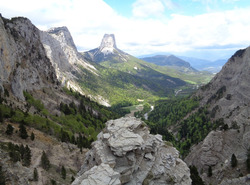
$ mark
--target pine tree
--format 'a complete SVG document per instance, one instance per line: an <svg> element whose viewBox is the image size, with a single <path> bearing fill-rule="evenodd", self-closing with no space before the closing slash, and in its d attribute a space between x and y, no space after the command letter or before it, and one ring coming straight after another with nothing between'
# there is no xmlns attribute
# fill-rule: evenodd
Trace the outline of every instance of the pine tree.
<svg viewBox="0 0 250 185"><path fill-rule="evenodd" d="M26 127L22 124L20 124L19 127L19 136L23 139L27 139L28 135L26 129Z"/></svg>
<svg viewBox="0 0 250 185"><path fill-rule="evenodd" d="M208 177L211 177L212 175L212 168L213 167L209 166L208 171Z"/></svg>
<svg viewBox="0 0 250 185"><path fill-rule="evenodd" d="M49 170L50 166L50 162L45 152L43 151L41 159L41 164L42 168L46 170L47 172Z"/></svg>
<svg viewBox="0 0 250 185"><path fill-rule="evenodd" d="M20 145L19 150L21 157L22 161L24 158L25 152L25 148L23 144L21 144L21 147Z"/></svg>
<svg viewBox="0 0 250 185"><path fill-rule="evenodd" d="M14 130L13 126L10 124L9 125L8 123L7 128L5 133L8 135L12 135Z"/></svg>
<svg viewBox="0 0 250 185"><path fill-rule="evenodd" d="M248 149L247 157L246 164L247 168L247 171L250 172L250 149Z"/></svg>
<svg viewBox="0 0 250 185"><path fill-rule="evenodd" d="M71 176L71 182L72 184L75 179L74 176Z"/></svg>
<svg viewBox="0 0 250 185"><path fill-rule="evenodd" d="M3 112L1 108L0 110L0 122L3 122L4 118Z"/></svg>
<svg viewBox="0 0 250 185"><path fill-rule="evenodd" d="M0 185L5 185L6 184L5 180L5 176L3 171L2 170L2 166L0 166Z"/></svg>
<svg viewBox="0 0 250 185"><path fill-rule="evenodd" d="M61 175L63 179L66 179L66 170L64 166L62 166L61 171Z"/></svg>
<svg viewBox="0 0 250 185"><path fill-rule="evenodd" d="M190 170L190 174L192 174L190 176L192 180L192 185L205 185L205 184L199 175L199 174L196 167L194 166L189 166Z"/></svg>
<svg viewBox="0 0 250 185"><path fill-rule="evenodd" d="M35 136L33 132L32 132L30 137L33 142L35 138Z"/></svg>
<svg viewBox="0 0 250 185"><path fill-rule="evenodd" d="M51 184L53 185L57 185L56 181L53 179L51 179Z"/></svg>
<svg viewBox="0 0 250 185"><path fill-rule="evenodd" d="M26 145L24 154L23 163L24 166L30 166L31 162L31 151L29 147L27 146L29 145Z"/></svg>
<svg viewBox="0 0 250 185"><path fill-rule="evenodd" d="M34 167L33 176L33 181L38 181L39 176L38 175L37 169L35 168Z"/></svg>
<svg viewBox="0 0 250 185"><path fill-rule="evenodd" d="M238 162L236 157L233 153L231 159L231 167L234 167L232 168L236 167Z"/></svg>

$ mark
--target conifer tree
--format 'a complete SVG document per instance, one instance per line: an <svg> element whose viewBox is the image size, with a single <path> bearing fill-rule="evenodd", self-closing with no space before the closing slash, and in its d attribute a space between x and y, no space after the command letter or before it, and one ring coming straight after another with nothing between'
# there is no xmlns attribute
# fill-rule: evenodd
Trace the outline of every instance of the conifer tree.
<svg viewBox="0 0 250 185"><path fill-rule="evenodd" d="M211 177L212 175L212 168L213 167L209 166L208 171L208 177Z"/></svg>
<svg viewBox="0 0 250 185"><path fill-rule="evenodd" d="M50 162L45 152L43 151L41 159L41 164L42 168L46 170L47 172L49 170L50 166Z"/></svg>
<svg viewBox="0 0 250 185"><path fill-rule="evenodd" d="M190 173L191 175L190 176L192 180L192 185L205 185L205 184L199 175L199 174L196 167L195 166L191 166L189 167L190 169Z"/></svg>
<svg viewBox="0 0 250 185"><path fill-rule="evenodd" d="M56 181L53 179L51 179L51 184L53 185L57 185Z"/></svg>
<svg viewBox="0 0 250 185"><path fill-rule="evenodd" d="M19 148L20 153L22 161L24 159L25 149L24 145L22 143Z"/></svg>
<svg viewBox="0 0 250 185"><path fill-rule="evenodd" d="M26 139L28 136L26 129L26 127L22 124L20 124L19 127L19 135L22 139Z"/></svg>
<svg viewBox="0 0 250 185"><path fill-rule="evenodd" d="M71 182L72 184L75 179L74 176L71 176Z"/></svg>
<svg viewBox="0 0 250 185"><path fill-rule="evenodd" d="M247 171L250 172L250 149L248 149L247 157L246 164L247 168Z"/></svg>
<svg viewBox="0 0 250 185"><path fill-rule="evenodd" d="M232 168L236 167L238 162L236 157L233 153L231 159L231 167L234 167Z"/></svg>
<svg viewBox="0 0 250 185"><path fill-rule="evenodd" d="M23 159L23 165L26 166L30 166L31 162L31 151L29 147L27 146L29 145L26 145Z"/></svg>
<svg viewBox="0 0 250 185"><path fill-rule="evenodd" d="M30 137L33 142L35 138L35 136L33 132L32 132Z"/></svg>
<svg viewBox="0 0 250 185"><path fill-rule="evenodd" d="M4 116L1 108L0 111L0 122L3 122L4 118Z"/></svg>
<svg viewBox="0 0 250 185"><path fill-rule="evenodd" d="M66 170L64 166L64 164L61 169L61 175L63 179L66 179Z"/></svg>
<svg viewBox="0 0 250 185"><path fill-rule="evenodd" d="M6 184L5 180L5 176L3 170L2 171L2 166L0 166L0 185L5 185Z"/></svg>
<svg viewBox="0 0 250 185"><path fill-rule="evenodd" d="M38 181L39 176L38 175L37 169L35 168L34 167L33 176L33 181Z"/></svg>
<svg viewBox="0 0 250 185"><path fill-rule="evenodd" d="M9 125L8 123L7 128L5 133L8 135L12 135L14 130L13 126L10 124Z"/></svg>

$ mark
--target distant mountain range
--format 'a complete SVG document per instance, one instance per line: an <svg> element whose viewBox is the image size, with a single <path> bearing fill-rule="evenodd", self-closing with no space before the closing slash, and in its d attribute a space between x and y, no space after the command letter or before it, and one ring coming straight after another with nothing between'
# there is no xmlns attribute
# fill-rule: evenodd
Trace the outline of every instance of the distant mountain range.
<svg viewBox="0 0 250 185"><path fill-rule="evenodd" d="M168 66L176 66L180 65L188 67L187 66L186 62L187 63L193 68L200 71L207 71L213 73L218 73L221 69L223 65L227 62L227 59L219 59L214 61L208 60L192 57L183 56L175 55L168 53L164 53L158 54L160 53L156 53L154 54L138 56L138 58L139 58L146 61L151 63L155 63L157 65L164 66L165 64Z"/></svg>
<svg viewBox="0 0 250 185"><path fill-rule="evenodd" d="M198 70L203 71L208 71L214 73L216 73L220 71L222 67L227 61L227 59L221 59L214 61L212 61L201 59L196 58L181 56L178 57L190 63L192 67L193 67Z"/></svg>
<svg viewBox="0 0 250 185"><path fill-rule="evenodd" d="M197 70L191 67L190 63L187 62L173 55L156 55L156 56L141 58L141 60L147 61L147 62L155 64L159 66L167 66L172 67L179 70L183 72L198 72Z"/></svg>

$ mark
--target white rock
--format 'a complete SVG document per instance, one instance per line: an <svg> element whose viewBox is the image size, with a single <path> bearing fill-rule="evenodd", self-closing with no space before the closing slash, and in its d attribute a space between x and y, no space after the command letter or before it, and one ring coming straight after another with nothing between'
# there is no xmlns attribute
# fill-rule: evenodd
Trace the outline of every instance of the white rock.
<svg viewBox="0 0 250 185"><path fill-rule="evenodd" d="M81 177L81 178L76 179L72 184L73 185L81 184L82 185L121 185L121 183L119 179L120 175L120 174L114 171L109 165L102 163L98 166L95 166L93 167L89 170L84 173Z"/></svg>
<svg viewBox="0 0 250 185"><path fill-rule="evenodd" d="M151 184L155 185L172 183L170 184L186 185L190 185L191 183L189 168L187 166L180 158L179 160L178 152L174 147L166 146L162 140L160 135L155 136L150 134L147 126L140 120L130 117L129 117L108 121L103 131L98 138L99 139L92 144L92 149L86 154L86 158L80 172L79 171L78 176L73 184L77 185L90 183L90 178L85 175L91 173L91 182L92 184L98 183L92 179L94 177L101 180L102 177L98 176L100 170L96 170L98 174L95 175L93 168L105 164L109 165L113 171L119 173L120 184L132 185ZM103 182L108 179L105 174Z"/></svg>

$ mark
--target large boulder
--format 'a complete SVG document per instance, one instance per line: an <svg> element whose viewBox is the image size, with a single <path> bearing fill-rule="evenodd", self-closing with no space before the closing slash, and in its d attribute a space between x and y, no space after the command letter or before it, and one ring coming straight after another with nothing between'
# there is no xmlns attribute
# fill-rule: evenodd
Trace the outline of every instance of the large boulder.
<svg viewBox="0 0 250 185"><path fill-rule="evenodd" d="M93 185L102 184L122 184L131 185L148 184L152 185L167 184L175 184L182 185L191 184L190 174L189 169L185 163L179 158L179 152L173 147L163 141L161 135L151 135L147 126L142 121L132 117L128 117L115 120L111 120L106 123L106 126L102 132L98 135L98 139L92 145L92 149L86 154L86 158L76 179L73 183L73 185L84 184L89 184Z"/></svg>

